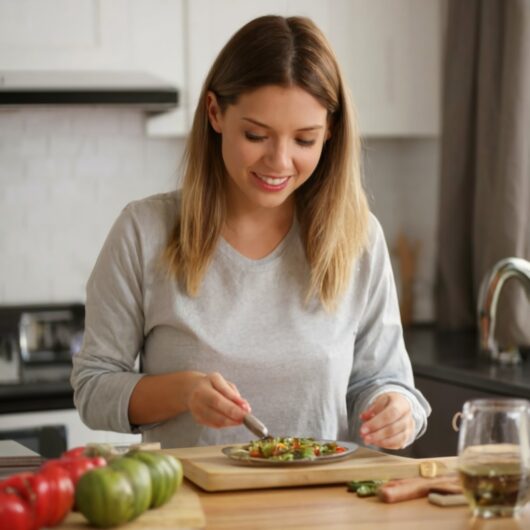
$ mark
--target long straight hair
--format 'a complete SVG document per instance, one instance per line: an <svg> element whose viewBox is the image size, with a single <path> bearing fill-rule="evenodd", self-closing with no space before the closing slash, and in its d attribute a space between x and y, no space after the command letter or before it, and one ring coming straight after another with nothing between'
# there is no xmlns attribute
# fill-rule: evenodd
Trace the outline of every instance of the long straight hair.
<svg viewBox="0 0 530 530"><path fill-rule="evenodd" d="M165 257L171 274L180 281L190 296L196 295L216 247L226 216L226 182L228 177L221 152L221 136L210 126L207 110L207 93L212 90L223 113L229 105L236 104L240 95L268 85L287 87L297 86L311 94L327 109L331 135L324 145L320 159L314 173L295 193L296 211L300 226L302 239L311 274L307 292L307 300L317 296L327 310L333 309L348 286L354 261L364 248L367 236L368 206L362 183L360 164L360 141L349 96L335 56L325 37L310 19L300 17L263 16L249 22L233 35L217 57L204 82L186 148L180 214L165 252Z"/></svg>

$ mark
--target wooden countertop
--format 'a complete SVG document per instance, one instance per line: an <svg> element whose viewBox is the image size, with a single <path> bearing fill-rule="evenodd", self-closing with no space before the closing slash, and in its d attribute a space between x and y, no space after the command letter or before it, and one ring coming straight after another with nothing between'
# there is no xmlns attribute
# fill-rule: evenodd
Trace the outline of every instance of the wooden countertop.
<svg viewBox="0 0 530 530"><path fill-rule="evenodd" d="M220 492L206 492L185 478L185 485L180 494L176 495L173 503L141 517L123 528L144 528L155 529L170 528L218 530L336 530L457 530L528 530L530 526L530 502L519 519L505 518L489 520L473 520L468 507L440 507L430 504L426 498L394 504L386 504L375 498L360 498L348 491L345 484L335 485L243 490ZM74 512L63 524L62 528L88 528L79 514ZM19 454L18 449L14 454L11 446L6 454L10 455ZM25 450L24 455L34 456L32 452Z"/></svg>
<svg viewBox="0 0 530 530"><path fill-rule="evenodd" d="M473 520L467 507L440 507L431 505L426 498L394 504L385 504L374 498L360 498L348 492L345 486L323 486L208 493L189 483L199 496L206 519L206 530L352 530L459 530L521 530L530 528L530 503L526 508L521 517L517 519L503 518L491 520Z"/></svg>
<svg viewBox="0 0 530 530"><path fill-rule="evenodd" d="M530 503L520 519L473 520L468 506L442 507L433 505L425 498L387 505L374 497L361 498L346 489L346 480L360 480L370 478L398 478L418 476L420 460L400 458L361 448L350 459L322 466L294 468L274 468L236 465L220 453L220 446L161 450L181 459L187 483L199 497L206 520L206 530L340 530L344 529L373 530L530 530ZM456 461L454 457L435 459L446 471L452 469ZM303 474L304 482L297 479L299 474Z"/></svg>

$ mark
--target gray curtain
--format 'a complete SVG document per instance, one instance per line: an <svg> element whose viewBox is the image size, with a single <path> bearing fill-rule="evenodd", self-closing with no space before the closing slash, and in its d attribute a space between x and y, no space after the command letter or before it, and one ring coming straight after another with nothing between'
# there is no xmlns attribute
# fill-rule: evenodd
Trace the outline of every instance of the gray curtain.
<svg viewBox="0 0 530 530"><path fill-rule="evenodd" d="M442 329L463 329L476 326L476 307L480 282L487 271L500 259L512 256L530 259L530 0L448 0L445 50L442 134L437 286L437 322ZM530 344L530 305L522 285L515 280L509 280L499 299L496 335L502 345Z"/></svg>

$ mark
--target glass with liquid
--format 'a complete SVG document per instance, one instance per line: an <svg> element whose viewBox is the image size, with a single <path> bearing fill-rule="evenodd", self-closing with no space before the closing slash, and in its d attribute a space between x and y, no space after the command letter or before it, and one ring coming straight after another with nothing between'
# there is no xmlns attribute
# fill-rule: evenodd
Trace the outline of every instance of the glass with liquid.
<svg viewBox="0 0 530 530"><path fill-rule="evenodd" d="M529 419L530 401L515 399L480 399L466 402L462 411L458 447L458 467L464 494L468 500L474 515L480 517L514 516L518 513L529 499L530 485L530 426Z"/></svg>

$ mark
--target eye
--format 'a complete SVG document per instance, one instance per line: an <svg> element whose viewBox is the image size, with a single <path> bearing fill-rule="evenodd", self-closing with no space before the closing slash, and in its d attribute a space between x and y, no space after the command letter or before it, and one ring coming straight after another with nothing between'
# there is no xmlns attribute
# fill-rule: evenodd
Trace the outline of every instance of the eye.
<svg viewBox="0 0 530 530"><path fill-rule="evenodd" d="M311 140L297 139L296 142L302 147L310 147L314 145L315 144L315 140Z"/></svg>
<svg viewBox="0 0 530 530"><path fill-rule="evenodd" d="M245 136L249 141L256 142L260 142L265 140L266 138L266 136L262 136L254 134L249 132L245 132Z"/></svg>

